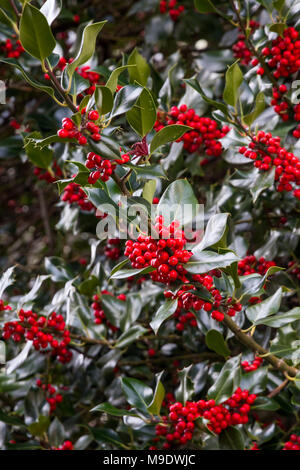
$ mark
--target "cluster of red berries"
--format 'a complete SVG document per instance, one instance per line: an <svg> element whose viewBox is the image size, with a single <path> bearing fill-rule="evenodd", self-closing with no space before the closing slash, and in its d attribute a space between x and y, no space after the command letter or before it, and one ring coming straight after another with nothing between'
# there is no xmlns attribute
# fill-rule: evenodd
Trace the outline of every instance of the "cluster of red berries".
<svg viewBox="0 0 300 470"><path fill-rule="evenodd" d="M291 267L295 266L290 272L292 275L296 276L299 281L300 279L300 268L296 266L294 265L297 265L296 261L290 261L288 264L288 268L293 268Z"/></svg>
<svg viewBox="0 0 300 470"><path fill-rule="evenodd" d="M116 164L127 164L130 160L130 154L123 154L120 159L116 159L112 161L103 159L102 157L93 152L89 152L85 164L88 169L93 169L88 178L88 182L94 185L99 178L104 182L108 181L108 180L113 173L116 167Z"/></svg>
<svg viewBox="0 0 300 470"><path fill-rule="evenodd" d="M258 369L261 365L263 363L263 359L260 357L255 357L251 364L247 361L245 361L241 362L241 365L244 370L246 373L251 372Z"/></svg>
<svg viewBox="0 0 300 470"><path fill-rule="evenodd" d="M20 342L23 338L29 341L32 341L34 348L38 351L50 347L52 356L56 357L62 363L66 363L70 361L72 357L72 353L67 347L71 340L69 331L65 329L65 323L62 315L59 315L54 312L47 318L43 316L38 317L38 315L30 310L28 312L21 309L18 315L20 320L5 323L3 329L3 333L2 335L5 340L12 338L16 343ZM61 341L55 337L56 335L64 337ZM50 334L47 330L53 331Z"/></svg>
<svg viewBox="0 0 300 470"><path fill-rule="evenodd" d="M50 184L54 182L61 178L63 174L61 169L58 165L56 161L54 161L52 165L52 171L46 170L38 167L34 168L34 173L40 181L41 180L45 181Z"/></svg>
<svg viewBox="0 0 300 470"><path fill-rule="evenodd" d="M249 390L242 390L239 387L230 398L217 406L214 400L200 400L196 402L187 401L185 405L179 402L168 405L168 416L164 416L161 423L156 426L156 436L162 436L166 441L163 445L163 449L168 449L174 446L183 445L192 440L195 427L194 421L201 417L208 421L207 427L216 434L219 434L228 427L247 423L249 419L248 415L256 399L256 394L249 394Z"/></svg>
<svg viewBox="0 0 300 470"><path fill-rule="evenodd" d="M115 260L119 258L121 254L120 243L120 239L118 238L114 238L116 239L107 239L107 244L106 244L104 252L106 257L110 259Z"/></svg>
<svg viewBox="0 0 300 470"><path fill-rule="evenodd" d="M177 0L161 0L160 3L159 7L160 9L160 13L164 14L168 12L170 17L173 21L177 21L180 15L181 14L182 14L185 9L186 8L182 5L177 5Z"/></svg>
<svg viewBox="0 0 300 470"><path fill-rule="evenodd" d="M53 447L52 450L74 450L74 448L73 444L70 440L66 440L62 445L57 448Z"/></svg>
<svg viewBox="0 0 300 470"><path fill-rule="evenodd" d="M0 300L0 312L3 311L9 311L13 309L8 305L5 305L3 300L1 298Z"/></svg>
<svg viewBox="0 0 300 470"><path fill-rule="evenodd" d="M155 268L150 274L153 281L161 282L168 284L177 280L184 282L189 281L186 277L187 272L183 265L188 262L193 252L183 249L186 244L186 239L183 231L179 229L180 223L174 220L168 227L163 225L164 221L163 215L156 217L155 229L159 235L158 239L143 235L139 235L136 241L130 240L126 241L126 248L124 254L129 257L132 267L138 269L149 267Z"/></svg>
<svg viewBox="0 0 300 470"><path fill-rule="evenodd" d="M20 41L18 40L14 42L11 41L11 39L6 39L5 43L1 45L1 49L6 57L9 58L19 58L21 54L25 52L25 50L22 46Z"/></svg>
<svg viewBox="0 0 300 470"><path fill-rule="evenodd" d="M172 107L169 114L165 115L160 112L158 114L158 118L155 124L154 128L157 132L168 125L186 125L191 127L194 129L187 132L176 141L179 142L183 142L184 149L191 153L199 151L204 151L206 155L217 157L221 155L223 149L221 142L218 141L229 132L229 127L225 126L219 129L216 121L207 117L200 117L193 108L189 108L183 103L179 108L175 106Z"/></svg>
<svg viewBox="0 0 300 470"><path fill-rule="evenodd" d="M16 130L20 129L21 128L21 124L15 119L11 119L9 123L9 126Z"/></svg>
<svg viewBox="0 0 300 470"><path fill-rule="evenodd" d="M103 310L101 302L101 296L97 295L92 296L94 301L91 306L94 311L94 316L95 318L94 323L100 325L98 324L102 324L105 322L106 326L113 332L117 331L119 329L118 328L110 323L107 319ZM117 298L122 301L126 301L126 296L125 294L121 294L117 296ZM106 290L102 290L101 294L109 295L113 296L113 294Z"/></svg>
<svg viewBox="0 0 300 470"><path fill-rule="evenodd" d="M272 41L271 47L263 47L262 52L263 56L268 57L267 63L268 67L272 70L274 78L278 79L282 77L288 78L300 69L300 46L299 33L292 27L288 27L283 32L283 36L279 36ZM265 70L261 67L257 71L258 74L263 75ZM257 59L252 62L252 65L257 65Z"/></svg>
<svg viewBox="0 0 300 470"><path fill-rule="evenodd" d="M289 192L294 189L293 194L296 198L300 199L300 189L294 188L296 186L300 186L300 160L291 152L289 152L280 145L281 140L280 137L273 137L271 133L266 133L263 131L258 131L257 135L254 136L248 147L240 147L239 152L249 159L254 160L254 166L261 171L266 171L270 170L272 166L275 166L275 180L277 183L277 191L281 192L285 191Z"/></svg>
<svg viewBox="0 0 300 470"><path fill-rule="evenodd" d="M87 144L87 139L78 128L74 122L69 118L64 118L62 121L62 128L58 130L57 134L61 139L65 139L69 138L72 139L76 139L79 144L83 146ZM99 118L99 114L97 110L93 110L88 113L88 121L81 130L85 130L89 131L89 136L96 142L100 141L101 137L100 132L100 128L95 123Z"/></svg>
<svg viewBox="0 0 300 470"><path fill-rule="evenodd" d="M283 450L300 450L300 436L295 435L297 434L294 434L290 435L289 441L285 442L284 445Z"/></svg>
<svg viewBox="0 0 300 470"><path fill-rule="evenodd" d="M58 394L56 389L53 385L49 384L43 384L41 380L42 379L37 379L36 384L38 387L45 391L46 395L46 400L48 403L50 407L50 413L52 413L56 408L58 403L60 403L63 401L63 397L59 392Z"/></svg>
<svg viewBox="0 0 300 470"><path fill-rule="evenodd" d="M172 299L178 299L178 304L177 309L174 315L179 321L176 326L177 330L182 331L189 320L191 326L196 326L195 315L190 310L198 311L203 310L207 312L211 312L211 317L220 322L224 320L224 313L217 310L220 306L223 298L218 289L214 285L212 276L208 274L198 275L193 275L192 280L197 283L198 283L209 292L213 299L213 301L203 300L196 295L197 294L192 292L197 290L197 286L187 285L183 286L174 294L170 291L165 291L164 294L165 298ZM226 313L232 317L236 315L236 313L242 310L242 305L239 303L233 303L231 298L228 298L226 308ZM188 311L188 314L181 316L182 310Z"/></svg>
<svg viewBox="0 0 300 470"><path fill-rule="evenodd" d="M232 47L233 52L235 57L242 60L240 60L241 64L246 65L248 65L251 60L252 56L252 53L248 48L245 41L245 35L241 33L238 36L238 40ZM250 34L254 34L252 33L260 26L259 23L253 20L250 20L249 25L250 30Z"/></svg>
<svg viewBox="0 0 300 470"><path fill-rule="evenodd" d="M71 204L75 203L76 204L83 210L89 212L94 210L95 208L93 204L89 201L86 194L82 189L79 184L72 182L71 181L64 189L62 196L62 200Z"/></svg>
<svg viewBox="0 0 300 470"><path fill-rule="evenodd" d="M276 265L275 261L268 261L263 257L262 257L258 259L253 255L249 255L244 258L238 262L238 275L241 276L249 275L253 273L258 273L262 275L266 274L269 268Z"/></svg>
<svg viewBox="0 0 300 470"><path fill-rule="evenodd" d="M75 69L80 76L89 81L90 85L84 92L84 94L92 95L94 93L97 84L100 84L100 74L97 72L91 71L91 67L89 66L84 66L80 68Z"/></svg>

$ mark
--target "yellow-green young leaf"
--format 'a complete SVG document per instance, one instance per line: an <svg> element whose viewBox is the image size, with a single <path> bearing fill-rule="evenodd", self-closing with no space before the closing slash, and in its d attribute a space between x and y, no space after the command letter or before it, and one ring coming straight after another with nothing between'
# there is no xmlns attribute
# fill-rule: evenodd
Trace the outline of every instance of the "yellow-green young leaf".
<svg viewBox="0 0 300 470"><path fill-rule="evenodd" d="M143 137L147 135L152 129L155 123L156 119L156 106L154 100L150 91L146 88L144 88L134 107L127 112L126 117L130 125L136 133Z"/></svg>
<svg viewBox="0 0 300 470"><path fill-rule="evenodd" d="M226 72L225 79L225 87L223 95L223 98L226 103L234 107L235 107L238 98L239 92L239 88L243 80L243 75L238 64L238 60L230 66Z"/></svg>
<svg viewBox="0 0 300 470"><path fill-rule="evenodd" d="M113 106L113 95L110 89L106 86L97 86L95 92L95 99L96 105L98 110L101 115L104 115L108 113L112 110Z"/></svg>
<svg viewBox="0 0 300 470"><path fill-rule="evenodd" d="M137 82L143 86L145 86L147 82L147 80L150 74L150 68L148 64L141 54L140 54L136 48L135 48L130 55L128 59L128 65L136 65L136 67L128 69L131 83Z"/></svg>
<svg viewBox="0 0 300 470"><path fill-rule="evenodd" d="M41 61L48 57L56 46L56 41L53 35L46 18L39 10L30 4L28 2L24 7L20 22L20 40L22 45L27 52Z"/></svg>
<svg viewBox="0 0 300 470"><path fill-rule="evenodd" d="M265 108L265 101L264 94L263 92L259 92L256 97L255 104L253 111L244 117L243 120L247 125L251 125L256 118L262 113Z"/></svg>
<svg viewBox="0 0 300 470"><path fill-rule="evenodd" d="M110 92L115 93L118 83L118 79L120 74L121 74L126 70L132 68L136 68L136 65L126 65L117 68L112 72L108 80L107 79L106 87L107 87L112 91Z"/></svg>
<svg viewBox="0 0 300 470"><path fill-rule="evenodd" d="M106 21L95 23L87 25L84 29L81 41L80 49L73 62L67 66L67 73L70 79L78 66L79 67L89 60L94 54L97 36L103 27Z"/></svg>
<svg viewBox="0 0 300 470"><path fill-rule="evenodd" d="M149 414L150 413L154 415L159 415L160 413L161 406L165 395L165 389L161 381L161 378L164 372L165 371L159 372L161 373L156 374L156 386L153 397L152 401L148 407Z"/></svg>
<svg viewBox="0 0 300 470"><path fill-rule="evenodd" d="M146 182L144 186L142 195L144 199L146 199L151 205L152 203L156 188L156 180L150 180Z"/></svg>
<svg viewBox="0 0 300 470"><path fill-rule="evenodd" d="M205 13L214 12L215 10L215 8L212 1L208 0L194 0L194 4L196 9L201 13Z"/></svg>
<svg viewBox="0 0 300 470"><path fill-rule="evenodd" d="M286 26L286 24L281 22L282 23L275 23L270 26L270 31L275 32L281 36L283 36L283 31L285 30Z"/></svg>

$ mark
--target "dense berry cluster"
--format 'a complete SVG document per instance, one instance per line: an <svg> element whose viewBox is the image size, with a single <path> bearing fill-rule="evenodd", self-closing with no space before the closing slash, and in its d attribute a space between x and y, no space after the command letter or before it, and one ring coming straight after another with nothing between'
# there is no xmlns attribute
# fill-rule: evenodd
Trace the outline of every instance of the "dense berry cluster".
<svg viewBox="0 0 300 470"><path fill-rule="evenodd" d="M48 403L50 407L50 413L54 412L57 406L57 404L61 403L63 400L63 396L59 393L57 393L57 391L56 387L50 384L43 384L41 379L37 379L36 384L36 385L44 391L46 395L46 400Z"/></svg>
<svg viewBox="0 0 300 470"><path fill-rule="evenodd" d="M168 12L170 17L173 21L177 21L180 15L184 12L185 8L183 5L179 5L177 4L177 0L161 0L159 5L160 11L160 13L164 14Z"/></svg>
<svg viewBox="0 0 300 470"><path fill-rule="evenodd" d="M207 155L217 157L222 153L222 144L218 140L226 135L229 130L228 126L224 126L220 130L216 121L207 117L200 117L193 108L188 108L184 103L179 108L174 105L166 116L159 112L157 120L154 127L157 132L167 125L186 125L191 127L194 129L188 132L187 132L180 138L177 140L183 142L184 149L191 153L198 152L203 152Z"/></svg>
<svg viewBox="0 0 300 470"><path fill-rule="evenodd" d="M245 361L241 362L241 365L244 370L246 373L254 371L258 369L261 365L263 361L264 360L260 357L255 357L253 361L250 363L247 361Z"/></svg>
<svg viewBox="0 0 300 470"><path fill-rule="evenodd" d="M64 188L62 196L62 200L69 203L70 204L77 204L82 210L87 211L89 212L94 210L95 208L93 204L89 201L86 194L82 189L79 184L72 182L71 182Z"/></svg>
<svg viewBox="0 0 300 470"><path fill-rule="evenodd" d="M249 275L253 273L258 273L262 275L266 274L269 268L276 265L275 261L268 261L263 257L262 257L258 259L253 255L249 255L244 258L238 262L238 275L241 276Z"/></svg>
<svg viewBox="0 0 300 470"><path fill-rule="evenodd" d="M85 79L89 81L90 85L84 92L84 94L92 95L94 93L97 84L100 84L100 81L101 75L97 72L92 71L90 66L84 66L76 69L77 73Z"/></svg>
<svg viewBox="0 0 300 470"><path fill-rule="evenodd" d="M7 341L10 337L17 343L24 339L33 342L33 346L37 351L42 350L46 350L46 348L50 348L52 356L57 358L60 362L65 363L69 362L72 357L72 352L68 349L68 345L71 341L70 337L70 333L65 327L65 323L62 315L57 314L54 312L47 318L43 316L38 317L38 315L30 310L28 312L21 309L18 314L19 320L5 323L3 329L3 338Z"/></svg>
<svg viewBox="0 0 300 470"><path fill-rule="evenodd" d="M187 285L183 286L174 294L170 291L164 291L165 298L172 299L178 299L178 305L174 317L179 320L176 325L176 329L182 332L186 325L196 326L195 314L190 310L197 311L203 310L207 312L211 312L211 317L220 322L224 320L224 313L218 310L221 304L224 300L218 289L214 285L212 276L208 274L201 275L193 275L192 280L206 289L211 296L211 300L204 300L197 296L197 286ZM236 313L242 310L242 304L233 302L231 298L228 298L227 303L223 307L228 315L232 317L236 315ZM187 310L186 314L182 313Z"/></svg>
<svg viewBox="0 0 300 470"><path fill-rule="evenodd" d="M214 400L200 400L197 402L191 402L187 401L185 405L179 402L168 405L168 416L164 416L161 423L156 426L156 435L163 437L164 443L162 448L168 449L174 446L184 445L193 439L195 425L194 421L201 417L208 421L207 427L216 434L219 434L228 427L247 423L249 419L248 415L256 399L256 394L250 394L248 390L241 390L239 387L230 398L217 406Z"/></svg>
<svg viewBox="0 0 300 470"><path fill-rule="evenodd" d="M293 191L293 195L300 200L300 189L296 188L300 185L300 161L293 153L288 151L280 145L281 140L280 137L273 137L271 133L266 133L263 131L258 131L257 135L253 137L253 139L247 148L242 146L239 150L239 152L249 159L254 160L254 166L261 171L267 171L275 166L275 180L277 184L277 191L282 192L286 191L288 192Z"/></svg>
<svg viewBox="0 0 300 470"><path fill-rule="evenodd" d="M6 40L0 47L1 50L5 56L5 57L10 58L19 58L21 54L25 52L24 48L22 46L20 41L19 40L15 41L13 41L10 39L6 39Z"/></svg>
<svg viewBox="0 0 300 470"><path fill-rule="evenodd" d="M58 165L56 161L54 161L52 165L52 167L51 171L36 167L35 169L34 167L34 173L40 181L41 180L45 181L48 183L52 183L56 181L61 178L63 174L61 169Z"/></svg>
<svg viewBox="0 0 300 470"><path fill-rule="evenodd" d="M262 52L263 56L267 57L267 66L271 69L275 79L292 77L291 76L300 69L300 46L299 33L292 27L288 27L283 32L283 36L279 36L272 41L271 47L263 47ZM264 71L261 66L256 73L263 75ZM253 65L257 65L256 60Z"/></svg>
<svg viewBox="0 0 300 470"><path fill-rule="evenodd" d="M101 156L93 152L89 152L85 164L87 168L93 170L90 174L88 180L89 184L94 184L100 178L104 182L108 181L108 180L113 173L115 169L117 164L127 164L130 160L130 154L122 154L120 158L112 161L103 159Z"/></svg>
<svg viewBox="0 0 300 470"><path fill-rule="evenodd" d="M237 42L233 45L232 49L235 57L239 59L240 59L241 64L246 65L248 65L252 57L252 53L248 47L247 46L245 40L246 39L244 34L240 32ZM252 33L260 26L259 23L253 20L250 20L249 25L250 30L250 34L254 34Z"/></svg>
<svg viewBox="0 0 300 470"><path fill-rule="evenodd" d="M118 238L111 239L113 238L109 239L107 239L107 241L104 252L106 257L110 259L115 260L119 258L121 254L120 243L120 239Z"/></svg>
<svg viewBox="0 0 300 470"><path fill-rule="evenodd" d="M106 294L104 295L109 295L113 296L114 295L110 292L106 290L102 290L100 296L98 295L94 295L93 298L94 301L91 306L94 311L94 316L95 318L94 323L97 324L103 324L105 323L108 328L113 332L117 331L119 329L118 328L110 323L107 319L104 312L101 302L101 295ZM126 301L126 295L122 294L121 294L117 296L117 298L122 301Z"/></svg>
<svg viewBox="0 0 300 470"><path fill-rule="evenodd" d="M285 442L284 445L283 450L300 450L300 436L298 436L295 434L291 434L289 440L290 441Z"/></svg>
<svg viewBox="0 0 300 470"><path fill-rule="evenodd" d="M79 145L83 146L87 144L87 140L86 136L81 132L88 131L89 135L93 140L97 142L101 140L100 130L99 126L95 123L99 118L99 114L97 110L93 110L88 113L87 122L79 128L71 119L66 117L62 121L62 128L58 130L57 135L62 139L76 139ZM84 109L83 115L85 111Z"/></svg>
<svg viewBox="0 0 300 470"><path fill-rule="evenodd" d="M0 312L3 311L9 311L13 309L8 305L5 305L3 300L1 298L0 300Z"/></svg>
<svg viewBox="0 0 300 470"><path fill-rule="evenodd" d="M125 256L129 257L133 268L139 269L149 267L155 268L150 274L153 281L169 284L177 280L184 282L189 281L186 277L187 272L183 265L188 262L193 252L183 249L186 244L186 239L183 231L179 230L180 222L174 221L168 226L163 226L164 220L163 216L158 216L156 219L155 229L159 235L158 239L143 235L139 235L136 241L128 240L126 243Z"/></svg>

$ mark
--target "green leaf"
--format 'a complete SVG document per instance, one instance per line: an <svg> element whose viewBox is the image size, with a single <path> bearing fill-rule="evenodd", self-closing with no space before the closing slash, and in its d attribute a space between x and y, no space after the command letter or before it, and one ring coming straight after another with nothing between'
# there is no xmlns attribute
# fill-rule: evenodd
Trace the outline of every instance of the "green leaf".
<svg viewBox="0 0 300 470"><path fill-rule="evenodd" d="M27 52L42 62L51 54L56 45L56 41L53 35L46 18L37 8L28 3L26 3L21 16L20 25L20 40L22 45Z"/></svg>
<svg viewBox="0 0 300 470"><path fill-rule="evenodd" d="M41 437L46 433L48 429L50 424L50 420L49 417L41 415L40 414L38 421L38 422L33 423L30 425L28 427L29 432L34 436Z"/></svg>
<svg viewBox="0 0 300 470"><path fill-rule="evenodd" d="M147 62L143 57L138 51L136 47L132 52L128 58L128 65L135 65L136 67L132 67L128 69L131 83L134 83L135 81L141 85L146 87L147 80L150 74L150 68Z"/></svg>
<svg viewBox="0 0 300 470"><path fill-rule="evenodd" d="M192 78L190 79L184 79L185 84L186 83L198 92L201 96L205 102L206 102L214 108L218 109L223 112L223 114L227 115L228 113L227 106L223 103L213 100L206 95L205 94L197 79L196 78Z"/></svg>
<svg viewBox="0 0 300 470"><path fill-rule="evenodd" d="M255 105L253 111L243 117L243 121L248 125L250 126L257 117L262 113L265 108L265 96L263 92L259 92L256 97L255 101Z"/></svg>
<svg viewBox="0 0 300 470"><path fill-rule="evenodd" d="M115 91L116 93L116 87L117 89L119 75L123 73L126 70L136 68L136 65L127 65L116 68L113 72L112 72L108 80L107 79L106 87L108 87L114 95Z"/></svg>
<svg viewBox="0 0 300 470"><path fill-rule="evenodd" d="M138 415L130 411L117 408L109 403L105 402L98 405L90 410L91 412L95 412L97 411L106 413L116 417L131 416L135 416L137 417Z"/></svg>
<svg viewBox="0 0 300 470"><path fill-rule="evenodd" d="M153 415L159 415L160 413L161 407L165 394L165 389L161 381L161 378L164 372L164 371L161 372L157 374L156 375L156 385L152 401L148 407L148 412L152 414Z"/></svg>
<svg viewBox="0 0 300 470"><path fill-rule="evenodd" d="M205 273L213 269L224 268L240 260L240 258L234 253L230 251L230 252L220 255L214 252L210 251L203 251L191 257L189 262L185 265L185 269L191 273L198 274Z"/></svg>
<svg viewBox="0 0 300 470"><path fill-rule="evenodd" d="M206 13L215 12L215 8L211 0L194 0L194 5L197 10L201 13Z"/></svg>
<svg viewBox="0 0 300 470"><path fill-rule="evenodd" d="M280 405L274 400L270 398L265 397L261 396L263 397L258 397L255 401L255 402L251 407L251 409L260 410L271 411L275 411L279 409L280 407Z"/></svg>
<svg viewBox="0 0 300 470"><path fill-rule="evenodd" d="M53 421L51 423L49 427L48 433L50 445L54 447L59 447L66 438L66 432L64 427L57 417L55 417Z"/></svg>
<svg viewBox="0 0 300 470"><path fill-rule="evenodd" d="M232 427L230 427L224 430L223 430L219 437L219 440L220 448L224 450L245 450L245 445L243 435L239 429Z"/></svg>
<svg viewBox="0 0 300 470"><path fill-rule="evenodd" d="M223 336L219 331L212 329L213 330L209 330L205 337L205 342L208 348L214 351L218 354L225 357L225 358L229 356L230 355L230 351L226 342L223 337Z"/></svg>
<svg viewBox="0 0 300 470"><path fill-rule="evenodd" d="M196 215L196 209L198 209L198 202L194 194L193 188L186 179L178 179L169 185L161 197L156 209L156 214L162 215L165 219L165 225L176 219L183 225L191 221Z"/></svg>
<svg viewBox="0 0 300 470"><path fill-rule="evenodd" d="M0 9L0 22L7 25L8 26L15 29L17 25L16 24L14 20L1 8Z"/></svg>
<svg viewBox="0 0 300 470"><path fill-rule="evenodd" d="M146 199L151 205L152 203L156 189L156 184L157 186L156 180L152 179L146 182L144 186L142 195L144 199Z"/></svg>
<svg viewBox="0 0 300 470"><path fill-rule="evenodd" d="M101 296L101 304L104 311L105 315L108 319L114 326L119 327L121 318L126 314L126 302L123 301L111 295L105 294Z"/></svg>
<svg viewBox="0 0 300 470"><path fill-rule="evenodd" d="M178 299L173 299L175 300L167 300L158 310L155 316L151 322L150 323L151 327L154 331L156 335L158 331L163 322L165 321L174 314L177 308L178 303Z"/></svg>
<svg viewBox="0 0 300 470"><path fill-rule="evenodd" d="M291 310L282 314L272 316L258 321L257 320L255 324L261 324L275 328L279 328L300 319L300 307L296 307Z"/></svg>
<svg viewBox="0 0 300 470"><path fill-rule="evenodd" d="M111 275L110 279L124 279L138 275L145 274L147 274L153 271L155 269L151 267L145 267L147 268L135 269L121 269L116 272L112 275Z"/></svg>
<svg viewBox="0 0 300 470"><path fill-rule="evenodd" d="M216 403L220 403L228 399L233 393L240 384L241 377L240 362L240 356L235 356L227 361L220 372L218 377L208 391L207 395L209 399L215 399Z"/></svg>
<svg viewBox="0 0 300 470"><path fill-rule="evenodd" d="M48 169L52 162L53 158L53 151L49 148L46 147L42 148L38 148L31 139L34 137L40 137L40 135L37 131L28 135L24 140L24 148L29 160L37 167L45 169Z"/></svg>
<svg viewBox="0 0 300 470"><path fill-rule="evenodd" d="M101 22L94 23L92 24L88 24L84 29L78 54L76 56L73 62L67 66L67 73L70 79L74 73L76 68L84 64L93 56L95 49L97 36L102 29L106 22L105 20Z"/></svg>
<svg viewBox="0 0 300 470"><path fill-rule="evenodd" d="M259 196L264 190L268 189L273 186L275 177L275 167L274 167L269 171L263 172L259 172L259 174L255 181L254 181L252 186L250 189L251 195L252 193L253 203L255 203L256 202Z"/></svg>
<svg viewBox="0 0 300 470"><path fill-rule="evenodd" d="M142 137L146 136L152 129L155 123L157 114L156 113L156 106L154 100L150 91L146 88L144 88L135 104L126 114L126 118L134 131Z"/></svg>
<svg viewBox="0 0 300 470"><path fill-rule="evenodd" d="M148 407L152 401L153 393L152 389L148 386L139 380L132 378L128 378L126 377L121 379L121 384L123 392L128 402L135 407L140 411L148 415Z"/></svg>
<svg viewBox="0 0 300 470"><path fill-rule="evenodd" d="M15 416L11 416L7 414L0 410L0 422L6 423L7 424L11 426L25 427L25 425L22 420Z"/></svg>
<svg viewBox="0 0 300 470"><path fill-rule="evenodd" d="M104 115L108 113L112 110L113 106L113 95L110 89L106 86L97 86L95 90L95 100L97 108L101 115Z"/></svg>
<svg viewBox="0 0 300 470"><path fill-rule="evenodd" d="M46 86L30 78L25 71L19 64L16 59L6 58L8 59L0 58L0 62L2 62L15 67L20 71L23 77L31 86L40 90L41 91L45 92L52 97L54 96L54 91L52 87L48 86Z"/></svg>
<svg viewBox="0 0 300 470"><path fill-rule="evenodd" d="M112 111L110 115L110 119L120 115L128 112L134 105L143 91L143 88L137 85L125 85L115 96L114 103Z"/></svg>
<svg viewBox="0 0 300 470"><path fill-rule="evenodd" d="M184 134L188 131L192 129L191 127L182 125L169 125L160 130L153 138L150 145L150 150L151 154L158 148L161 146L178 139Z"/></svg>
<svg viewBox="0 0 300 470"><path fill-rule="evenodd" d="M246 309L246 315L249 320L255 325L260 323L260 321L278 312L281 303L282 295L282 288L280 287L275 293L274 295L266 299L259 303L251 306Z"/></svg>
<svg viewBox="0 0 300 470"><path fill-rule="evenodd" d="M219 243L224 241L224 236L226 235L228 218L230 214L228 213L219 213L221 214L216 214L211 217L208 222L205 231L204 236L200 243L193 248L193 253L196 255L206 248L211 247L217 248L220 246L225 247L226 243Z"/></svg>
<svg viewBox="0 0 300 470"><path fill-rule="evenodd" d="M57 18L61 11L62 7L62 0L47 0L42 6L40 10L41 13L45 16L47 20L49 25L51 25L53 21Z"/></svg>
<svg viewBox="0 0 300 470"><path fill-rule="evenodd" d="M238 60L230 66L226 72L225 77L225 88L223 94L223 98L226 103L234 107L235 108L238 97L239 93L238 93L240 85L242 84L243 79L243 75L238 64Z"/></svg>
<svg viewBox="0 0 300 470"><path fill-rule="evenodd" d="M185 405L186 401L190 400L192 398L194 391L194 385L192 380L189 376L189 373L191 369L192 365L191 365L187 367L182 369L183 370L178 371L178 378L180 382L180 384L178 388L177 388L175 392L175 396L176 400Z"/></svg>
<svg viewBox="0 0 300 470"><path fill-rule="evenodd" d="M98 442L102 443L104 442L122 449L126 448L125 447L125 446L121 441L121 439L119 435L115 430L107 428L102 427L100 428L92 427L88 427L94 439Z"/></svg>
<svg viewBox="0 0 300 470"><path fill-rule="evenodd" d="M286 23L282 22L277 22L279 23L275 23L270 26L269 29L271 32L275 32L282 37L283 37L283 33L286 28Z"/></svg>
<svg viewBox="0 0 300 470"><path fill-rule="evenodd" d="M140 325L133 325L119 337L115 345L113 345L117 348L122 348L126 347L138 339L148 331L147 329Z"/></svg>

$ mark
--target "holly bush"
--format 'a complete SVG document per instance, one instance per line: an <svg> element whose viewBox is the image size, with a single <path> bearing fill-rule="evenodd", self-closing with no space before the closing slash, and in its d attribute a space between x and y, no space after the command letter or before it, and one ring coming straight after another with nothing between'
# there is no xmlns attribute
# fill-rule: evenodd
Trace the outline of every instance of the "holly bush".
<svg viewBox="0 0 300 470"><path fill-rule="evenodd" d="M2 449L122 450L169 449L300 450L300 365L299 342L300 320L299 210L300 188L300 109L297 90L300 67L299 0L226 1L189 0L34 1L2 0L0 7L1 106L0 177L2 192L0 311L0 445ZM142 211L136 216L135 205Z"/></svg>

